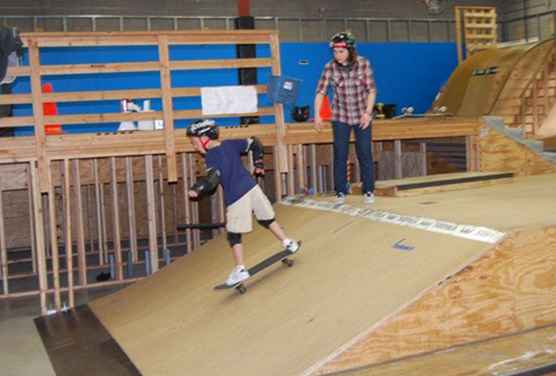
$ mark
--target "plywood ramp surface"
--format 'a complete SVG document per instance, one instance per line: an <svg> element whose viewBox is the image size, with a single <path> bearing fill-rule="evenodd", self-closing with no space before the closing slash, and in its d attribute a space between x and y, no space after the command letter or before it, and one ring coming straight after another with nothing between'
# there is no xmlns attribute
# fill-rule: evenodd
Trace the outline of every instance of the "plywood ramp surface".
<svg viewBox="0 0 556 376"><path fill-rule="evenodd" d="M247 294L242 296L233 291L215 292L211 288L224 279L233 265L225 236L219 237L192 254L177 261L151 277L113 295L94 302L90 306L143 375L299 375L320 365L341 349L389 318L395 317L407 307L447 278L488 253L492 246L488 244L332 212L277 205L277 218L291 236L304 241L293 268L278 266L272 271L259 273L248 285ZM516 178L516 183L464 191L435 193L424 197L390 198L379 197L373 208L409 215L421 216L459 223L490 227L503 232L556 223L556 205L553 196L556 189L556 175ZM244 238L247 265L251 265L277 250L278 244L267 231L259 228ZM414 250L404 252L392 246L401 239ZM350 196L347 203L362 206L360 196Z"/></svg>
<svg viewBox="0 0 556 376"><path fill-rule="evenodd" d="M433 104L433 109L443 106L447 106L447 112L463 116L480 116L488 113L516 63L524 56L532 45L523 45L504 48L494 48L481 51L475 54L457 67L450 77L439 98ZM496 73L477 75L477 71L484 71L490 68L496 68Z"/></svg>
<svg viewBox="0 0 556 376"><path fill-rule="evenodd" d="M455 271L489 247L484 243L407 229L344 215L277 205L277 216L291 235L304 241L293 268L260 273L250 284L246 295L240 296L233 291L215 292L212 287L223 280L231 268L231 257L224 237L220 237L191 255L176 262L148 279L92 304L92 309L134 363L144 375L297 375L386 316L390 315L447 274ZM251 264L276 250L277 244L266 231L258 230L245 238L247 263ZM410 253L393 249L392 245L403 237L408 238L416 249Z"/></svg>
<svg viewBox="0 0 556 376"><path fill-rule="evenodd" d="M406 358L370 367L329 374L339 376L388 376L411 375L464 375L468 376L491 375L514 375L520 372L529 375L556 375L556 327L552 325L511 335L499 337L483 341L474 342L461 346L456 346L448 349Z"/></svg>

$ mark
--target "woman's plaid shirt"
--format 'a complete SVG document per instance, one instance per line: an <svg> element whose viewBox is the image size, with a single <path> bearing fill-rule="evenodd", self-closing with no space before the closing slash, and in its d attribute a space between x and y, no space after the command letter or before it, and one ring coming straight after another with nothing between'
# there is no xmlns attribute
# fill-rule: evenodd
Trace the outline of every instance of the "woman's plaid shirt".
<svg viewBox="0 0 556 376"><path fill-rule="evenodd" d="M332 120L353 125L359 124L362 115L367 110L368 98L371 91L376 89L372 67L368 59L358 56L356 61L349 67L341 66L333 60L326 64L324 68L317 86L316 93L326 94L330 85L333 87L334 93L332 104Z"/></svg>

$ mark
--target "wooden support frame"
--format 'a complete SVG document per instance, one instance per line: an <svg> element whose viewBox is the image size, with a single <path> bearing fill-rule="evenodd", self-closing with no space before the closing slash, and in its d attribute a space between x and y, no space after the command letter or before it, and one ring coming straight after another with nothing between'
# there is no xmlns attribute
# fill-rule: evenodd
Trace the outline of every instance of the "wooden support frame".
<svg viewBox="0 0 556 376"><path fill-rule="evenodd" d="M129 239L130 245L130 255L127 256L132 258L131 259L133 263L137 263L138 259L138 254L137 231L136 220L135 197L134 187L133 168L133 161L131 157L125 157L126 183L126 193L128 208Z"/></svg>
<svg viewBox="0 0 556 376"><path fill-rule="evenodd" d="M66 220L65 227L65 239L66 243L65 247L67 276L68 305L70 308L75 306L74 289L73 260L72 222L71 219L71 193L70 170L70 161L66 158L64 161L64 190L65 194L64 199L64 211Z"/></svg>
<svg viewBox="0 0 556 376"><path fill-rule="evenodd" d="M149 252L151 271L153 273L157 272L159 267L158 262L158 247L157 236L156 213L156 207L155 205L156 201L154 191L154 181L153 160L153 156L145 156L145 175L146 179L147 201L148 231Z"/></svg>
<svg viewBox="0 0 556 376"><path fill-rule="evenodd" d="M162 101L164 117L164 129L166 149L166 153L168 168L168 182L177 182L177 170L174 131L173 109L171 93L170 60L169 53L168 38L164 35L158 36L158 45L160 64L160 69L162 96Z"/></svg>
<svg viewBox="0 0 556 376"><path fill-rule="evenodd" d="M97 235L97 242L99 258L99 264L104 265L106 261L106 257L107 251L105 240L105 233L103 201L103 196L101 192L102 187L99 178L98 163L98 159L94 158L92 162L93 175L95 190L96 225Z"/></svg>
<svg viewBox="0 0 556 376"><path fill-rule="evenodd" d="M47 305L47 299L46 292L48 288L47 281L47 274L46 261L45 246L43 222L42 220L36 220L34 223L35 226L37 258L37 267L38 273L40 302L42 315L46 315L48 310ZM31 180L31 189L33 193L33 201L34 217L37 219L41 219L43 210L37 167L35 162L30 162Z"/></svg>
<svg viewBox="0 0 556 376"><path fill-rule="evenodd" d="M86 268L87 266L85 242L84 236L83 209L83 205L81 185L81 178L79 164L79 160L72 160L74 183L74 189L76 201L74 211L74 215L77 232L77 253L78 267L79 283L82 287L87 285L87 279Z"/></svg>
<svg viewBox="0 0 556 376"><path fill-rule="evenodd" d="M461 64L467 56L478 50L496 46L498 38L497 33L497 26L496 7L476 6L454 6L454 15L456 31L456 39L458 64ZM466 53L464 54L464 47Z"/></svg>
<svg viewBox="0 0 556 376"><path fill-rule="evenodd" d="M185 224L191 224L192 222L191 206L188 191L190 185L189 180L190 171L191 171L188 167L189 163L189 159L185 153L181 154L182 169L183 189L184 210ZM191 229L186 229L186 253L188 254L192 252L193 246L193 237Z"/></svg>
<svg viewBox="0 0 556 376"><path fill-rule="evenodd" d="M56 205L55 198L55 188L52 184L52 179L50 165L47 170L48 172L48 181L49 183L47 192L48 200L48 212L50 227L51 259L53 276L54 298L56 310L60 310L62 306L61 303L60 280L59 263L59 253L57 231Z"/></svg>
<svg viewBox="0 0 556 376"><path fill-rule="evenodd" d="M279 103L275 103L274 105L276 129L276 137L277 149L274 151L278 153L277 164L275 167L279 173L278 176L282 173L288 173L288 165L286 156L288 152L285 143L284 139L286 132L285 120L284 116L283 105ZM271 34L270 39L271 43L270 43L272 59L272 74L276 76L281 76L280 55L280 48L277 34Z"/></svg>
<svg viewBox="0 0 556 376"><path fill-rule="evenodd" d="M9 294L9 287L8 264L6 235L4 223L3 197L3 192L0 187L0 275L2 279L3 295Z"/></svg>
<svg viewBox="0 0 556 376"><path fill-rule="evenodd" d="M480 170L479 149L479 143L478 136L466 136L466 155L467 171L471 172Z"/></svg>
<svg viewBox="0 0 556 376"><path fill-rule="evenodd" d="M125 250L121 248L125 226L120 229L118 184L126 183L130 247L128 255L134 263L138 264L138 236L148 237L149 257L153 273L159 266L159 236L166 240L166 230L170 222L164 224L167 206L174 205L174 219L184 214L186 223L199 223L199 205L189 200L186 189L196 180L196 164L192 146L179 129L174 129L174 120L204 116L200 110L174 110L171 103L175 97L200 96L200 88L171 87L170 76L173 71L185 69L213 69L245 67L271 67L274 75L281 75L278 37L276 32L234 33L193 33L193 37L181 38L187 33L141 33L122 36L117 33L74 36L34 35L25 42L34 41L35 55L33 66L20 68L22 74L30 75L35 89L32 93L1 96L0 103L33 103L34 115L15 119L0 119L0 127L34 125L39 129L42 123L107 122L127 120L164 119L166 125L164 131L138 132L130 134L71 134L54 137L43 137L37 133L33 136L10 139L0 145L0 164L25 162L29 165L30 197L36 258L41 308L46 314L48 293L56 300L59 293L67 291L73 306L73 291L98 285L87 281L87 271L106 270L110 239L116 257L117 271L116 283L125 283L122 268ZM275 124L251 125L247 128L222 129L222 138L244 138L248 135L259 137L267 150L273 149L275 173L274 184L277 202L286 194L302 193L309 185L317 192L319 187L318 149L330 149L332 132L329 126L317 133L308 122L286 127L282 104L260 109L253 116L275 115ZM144 44L145 41L159 48L160 56L156 62L124 64L40 66L38 48L59 45L89 45ZM80 92L40 93L40 76L56 73L72 74L117 71L159 71L161 89ZM374 140L398 140L433 137L473 136L478 134L477 120L451 119L432 124L428 121L374 122ZM130 97L135 98L162 98L163 110L145 113L41 116L42 102L51 101L67 102L93 100L117 100ZM171 45L180 43L209 44L227 43L270 44L271 58L175 62L165 58ZM48 205L49 213L43 222L43 196L54 200L53 191L64 185L64 226L67 270L47 271L45 249L50 246L54 260L64 256L56 255L56 216L50 212L56 205ZM137 234L145 229L134 223L143 208L135 207L135 189L147 191L148 234ZM172 182L171 163L175 163L175 177L183 179L183 197L173 196L173 200L165 199L166 182ZM75 274L76 285L48 287L46 276L67 272L70 281ZM200 245L200 230L186 230L187 254ZM47 181L47 194L41 196L42 166L52 179ZM330 182L333 171L331 153L324 153L330 173L324 174ZM146 163L141 173L134 173L134 161ZM71 251L75 244L77 259L75 267L71 262ZM93 192L84 206L82 194L84 190ZM62 165L63 173L56 175L50 166ZM95 232L99 252L97 265L93 236ZM257 85L258 94L266 92L266 85ZM107 207L114 207L113 217L105 212ZM156 178L153 163L154 159L159 165ZM106 228L114 218L111 228L109 240ZM170 191L182 195L179 185ZM219 206L217 211L222 219L224 206ZM50 223L46 238L44 229ZM330 189L330 183L320 185ZM124 165L125 173L118 172ZM85 241L91 241L88 250ZM162 247L171 246L163 241Z"/></svg>
<svg viewBox="0 0 556 376"><path fill-rule="evenodd" d="M159 217L160 229L159 233L161 234L162 248L164 250L168 249L167 242L167 232L165 210L166 205L165 204L164 179L163 162L161 156L157 156L157 161L158 179L157 177L158 185L158 198L159 204L157 212L159 213Z"/></svg>
<svg viewBox="0 0 556 376"><path fill-rule="evenodd" d="M121 243L120 214L118 188L118 184L116 176L116 157L110 158L111 175L112 179L111 183L112 191L113 222L113 245L115 256L115 266L116 274L115 278L118 280L123 280L123 263Z"/></svg>

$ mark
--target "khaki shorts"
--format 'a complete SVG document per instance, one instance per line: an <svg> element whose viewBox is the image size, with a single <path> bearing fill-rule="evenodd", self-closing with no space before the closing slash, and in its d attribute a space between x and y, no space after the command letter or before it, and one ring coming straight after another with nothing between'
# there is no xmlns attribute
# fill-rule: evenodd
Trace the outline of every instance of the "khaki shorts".
<svg viewBox="0 0 556 376"><path fill-rule="evenodd" d="M252 231L252 212L258 220L269 220L275 218L275 213L270 202L264 193L258 185L257 185L237 201L227 207L226 215L227 219L226 228L228 232L239 233L246 233Z"/></svg>

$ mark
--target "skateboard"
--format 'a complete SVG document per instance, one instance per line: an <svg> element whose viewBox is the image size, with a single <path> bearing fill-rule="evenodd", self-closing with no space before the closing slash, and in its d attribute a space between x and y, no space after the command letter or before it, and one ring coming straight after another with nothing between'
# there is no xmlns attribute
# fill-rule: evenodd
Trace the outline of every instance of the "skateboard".
<svg viewBox="0 0 556 376"><path fill-rule="evenodd" d="M248 279L233 285L228 285L225 283L220 284L214 287L214 290L232 289L236 289L240 294L244 294L246 290L245 282L259 272L274 264L278 262L282 262L285 266L292 267L294 264L294 260L288 258L294 254L287 250L283 250L276 253L263 260L257 264L247 269L250 275ZM298 240L299 247L301 247L302 242ZM299 248L295 253L295 254L299 252Z"/></svg>

